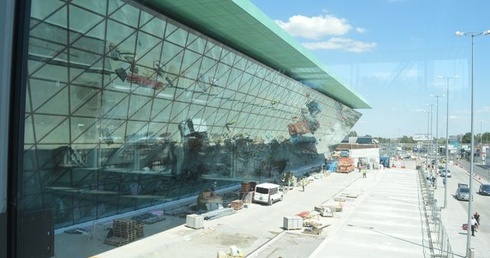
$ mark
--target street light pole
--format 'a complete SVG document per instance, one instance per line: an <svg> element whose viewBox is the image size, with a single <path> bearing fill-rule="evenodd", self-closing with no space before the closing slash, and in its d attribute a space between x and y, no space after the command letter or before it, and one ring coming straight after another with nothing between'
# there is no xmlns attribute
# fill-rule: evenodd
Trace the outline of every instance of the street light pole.
<svg viewBox="0 0 490 258"><path fill-rule="evenodd" d="M443 94L441 95L430 95L436 98L436 131L435 135L436 141L435 147L436 151L435 158L435 167L436 179L437 177L439 166L438 153L439 149L438 144L438 110L439 104L438 106L439 101L439 97L445 96ZM437 184L436 182L434 185L436 189L437 188ZM435 181L437 182L437 180Z"/></svg>
<svg viewBox="0 0 490 258"><path fill-rule="evenodd" d="M449 139L448 128L449 122L448 124L449 118L449 80L458 78L460 76L454 75L456 76L439 76L439 78L443 78L446 79L446 108L446 147L445 145L446 155L445 170L444 181L445 179L444 190L444 206L441 208L446 208L447 206L447 178L448 168L449 156L448 145Z"/></svg>
<svg viewBox="0 0 490 258"><path fill-rule="evenodd" d="M471 134L470 132L471 138L470 167L469 184L470 197L468 203L468 208L467 221L468 225L467 234L467 245L466 256L469 257L471 249L471 240L470 229L472 218L471 220L472 214L472 204L473 200L472 196L473 192L472 184L474 171L474 38L477 36L485 35L490 35L490 30L480 32L462 32L458 31L454 34L457 36L471 36Z"/></svg>
<svg viewBox="0 0 490 258"><path fill-rule="evenodd" d="M433 120L432 115L433 117L433 108L434 104L429 104L430 108L430 135L429 133L430 141L430 156L432 160L432 155L433 143L433 133L432 135ZM432 163L431 161L431 165L433 165Z"/></svg>
<svg viewBox="0 0 490 258"><path fill-rule="evenodd" d="M483 164L484 163L483 156L483 129L482 131L483 125L483 120L481 120L480 123L480 160Z"/></svg>
<svg viewBox="0 0 490 258"><path fill-rule="evenodd" d="M430 111L425 111L427 114L427 133L426 150L426 160L430 159L429 158L429 142L430 136L429 138L430 132ZM428 163L427 165L429 165Z"/></svg>

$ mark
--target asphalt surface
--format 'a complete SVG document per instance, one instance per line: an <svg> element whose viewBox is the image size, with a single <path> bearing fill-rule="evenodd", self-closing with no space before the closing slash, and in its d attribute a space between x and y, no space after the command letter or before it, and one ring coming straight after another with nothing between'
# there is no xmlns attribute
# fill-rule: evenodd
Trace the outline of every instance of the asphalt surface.
<svg viewBox="0 0 490 258"><path fill-rule="evenodd" d="M474 175L472 185L472 193L473 197L472 208L470 215L477 211L481 214L480 226L474 237L470 237L470 242L467 241L468 232L462 229L462 224L468 223L468 208L469 202L457 200L454 196L458 183L460 182L469 184L469 162L463 161L458 161L448 165L448 169L451 171L452 177L448 179L447 190L444 189L442 178L438 178L438 186L435 192L435 196L438 201L438 206L444 207L444 200L446 197L447 207L441 210L441 218L449 239L454 257L465 257L468 249L473 249L474 253L474 257L490 257L490 223L487 222L490 217L490 210L488 209L490 201L490 196L483 196L477 193L479 185L487 182L484 176L487 171L480 165L475 164L473 169Z"/></svg>

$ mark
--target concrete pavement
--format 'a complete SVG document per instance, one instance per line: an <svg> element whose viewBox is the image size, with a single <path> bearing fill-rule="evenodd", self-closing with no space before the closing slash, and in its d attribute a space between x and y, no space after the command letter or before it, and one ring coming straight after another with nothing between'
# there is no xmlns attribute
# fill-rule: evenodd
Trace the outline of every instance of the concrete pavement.
<svg viewBox="0 0 490 258"><path fill-rule="evenodd" d="M424 214L423 205L417 178L417 172L412 169L389 169L387 170L377 171L368 179L372 182L362 182L368 184L367 191L358 202L356 208L349 210L350 214L344 218L335 234L325 240L313 257L430 257L430 247L427 226Z"/></svg>
<svg viewBox="0 0 490 258"><path fill-rule="evenodd" d="M268 206L254 204L231 215L204 222L204 229L192 229L182 225L94 256L99 257L216 257L218 251L225 250L231 245L237 245L247 257L405 257L431 257L432 251L431 235L426 218L425 207L418 181L418 173L415 169L415 162L408 162L405 168L396 168L380 170L369 170L366 179L358 172L347 174L330 173L325 177L317 179L308 185L304 193L298 188L288 192L283 202ZM291 216L305 210L312 211L317 204L330 205L342 205L342 212L338 212L331 218L317 217L317 222L327 227L319 235L306 234L303 230L286 230L282 229L284 216Z"/></svg>
<svg viewBox="0 0 490 258"><path fill-rule="evenodd" d="M145 226L145 238L120 247L109 246L103 243L109 224L101 226L97 235L87 240L87 235L56 234L55 257L129 257L216 257L218 251L227 250L230 245L237 245L247 257L432 257L466 257L467 234L461 227L467 220L467 203L456 200L453 196L457 182L468 180L468 168L460 165L448 165L454 176L448 180L448 193L447 206L438 213L444 199L444 188L442 184L442 178L438 178L438 189L428 190L423 187L423 179L415 169L415 162L399 162L396 168L368 171L367 178L362 178L362 174L355 172L348 174L328 173L323 177L319 177L309 184L304 192L298 187L288 192L283 201L270 206L253 204L228 216L204 221L204 229L193 229L185 226L185 219L167 215L164 221ZM319 235L314 235L302 230L284 230L283 225L284 216L293 216L304 211L312 211L318 204L327 205L341 205L343 209L332 217L319 217L314 221L326 226ZM490 200L490 196L480 196L475 193L474 208L482 214L482 224L475 237L471 238L470 246L474 252L474 257L489 257L490 223L485 223L490 216L487 204ZM427 201L428 193L435 198L434 205ZM478 187L480 178L476 177L474 187ZM475 167L475 173L483 174L488 171L480 171ZM442 221L442 225L437 223L433 221Z"/></svg>

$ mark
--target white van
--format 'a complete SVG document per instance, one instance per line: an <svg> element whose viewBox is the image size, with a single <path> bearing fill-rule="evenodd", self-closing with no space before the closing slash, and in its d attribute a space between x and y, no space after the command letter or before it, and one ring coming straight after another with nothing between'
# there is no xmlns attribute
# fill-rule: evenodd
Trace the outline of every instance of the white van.
<svg viewBox="0 0 490 258"><path fill-rule="evenodd" d="M283 193L284 192L280 191L280 186L276 184L270 183L262 183L256 185L254 195L253 201L259 203L265 203L271 205L275 202L283 200Z"/></svg>

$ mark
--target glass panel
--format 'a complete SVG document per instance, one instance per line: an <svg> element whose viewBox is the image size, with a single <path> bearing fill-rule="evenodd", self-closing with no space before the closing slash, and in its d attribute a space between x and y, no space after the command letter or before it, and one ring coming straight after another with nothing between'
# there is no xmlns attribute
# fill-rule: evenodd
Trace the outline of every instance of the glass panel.
<svg viewBox="0 0 490 258"><path fill-rule="evenodd" d="M45 103L36 110L36 112L47 114L67 115L70 111L69 108L65 108L65 107L69 107L69 102L68 87L63 87L63 88L50 97ZM62 107L64 108L59 108Z"/></svg>
<svg viewBox="0 0 490 258"><path fill-rule="evenodd" d="M136 31L132 28L115 21L109 20L107 24L107 38L109 49L109 51L115 51L108 54L114 59L123 58L121 59L125 60L127 55L134 55L135 46L136 38ZM110 47L110 43L114 46Z"/></svg>
<svg viewBox="0 0 490 258"><path fill-rule="evenodd" d="M119 118L123 119L127 117L128 106L129 102L129 95L122 93L110 92L106 92L103 97L102 108L103 112L103 116L109 118Z"/></svg>
<svg viewBox="0 0 490 258"><path fill-rule="evenodd" d="M183 65L182 70L185 71L185 76L189 78L199 78L198 74L201 64L202 58L201 60L201 55L198 54L192 51L186 50L184 54Z"/></svg>
<svg viewBox="0 0 490 258"><path fill-rule="evenodd" d="M100 71L103 69L93 69L95 70L89 69L80 69L71 67L70 72L70 79L72 83L72 85L74 84L78 86L86 86L96 88L101 88L102 78L102 77L98 72L94 72L94 70ZM92 67L103 66L99 63L95 63Z"/></svg>
<svg viewBox="0 0 490 258"><path fill-rule="evenodd" d="M236 59L234 66L235 68L240 70L245 71L246 69L247 60L241 56L237 56Z"/></svg>
<svg viewBox="0 0 490 258"><path fill-rule="evenodd" d="M53 1L48 4L42 1L32 1L31 5L31 26L33 26L32 21L43 20L52 15L55 10L56 10L64 4L60 1L61 2L55 1ZM34 24L38 24L37 22Z"/></svg>
<svg viewBox="0 0 490 258"><path fill-rule="evenodd" d="M188 32L180 28L179 29L173 28L169 25L169 28L167 29L168 33L166 33L166 37L165 40L169 42L173 43L177 45L184 46L186 45Z"/></svg>
<svg viewBox="0 0 490 258"><path fill-rule="evenodd" d="M163 37L166 26L166 21L155 17L152 17L142 28L141 26L141 31L143 31L152 35L156 37L161 39Z"/></svg>
<svg viewBox="0 0 490 258"><path fill-rule="evenodd" d="M62 123L66 120L66 117L61 116L41 115L34 115L33 118L33 127L35 131L36 137L36 141L43 139ZM54 139L57 143L58 143L58 140ZM64 135L65 139L66 140L66 135ZM68 142L68 141L65 141L65 143Z"/></svg>
<svg viewBox="0 0 490 258"><path fill-rule="evenodd" d="M35 130L34 131L32 116L29 116L25 118L24 141L26 145L33 144L35 143L35 138L34 134ZM27 148L26 146L25 148Z"/></svg>
<svg viewBox="0 0 490 258"><path fill-rule="evenodd" d="M60 144L64 145L70 142L70 135L69 124L67 120L63 120L63 122L57 126L51 129L50 130L39 142L41 143L50 144ZM36 126L36 131L39 127L40 126Z"/></svg>
<svg viewBox="0 0 490 258"><path fill-rule="evenodd" d="M72 139L71 142L78 144L99 143L99 137L97 125L97 120L94 118L76 117L72 117L71 120L71 131L70 131Z"/></svg>
<svg viewBox="0 0 490 258"><path fill-rule="evenodd" d="M130 27L134 28L138 27L139 18L140 14L140 10L138 9L134 6L129 3L125 3L122 1L109 1L110 5L110 10L109 10L111 18L112 19L116 21L120 22ZM110 33L110 30L108 30L108 33Z"/></svg>
<svg viewBox="0 0 490 258"><path fill-rule="evenodd" d="M234 62L236 56L234 54L227 50L223 49L222 52L220 59L220 62L227 65L228 66L232 66Z"/></svg>
<svg viewBox="0 0 490 258"><path fill-rule="evenodd" d="M150 117L150 111L152 103L152 99L148 97L134 95L132 96L131 97L130 106L128 112L128 117L133 120L144 120L148 121Z"/></svg>
<svg viewBox="0 0 490 258"><path fill-rule="evenodd" d="M149 69L154 69L154 62L160 62L160 57L162 49L162 45L161 44L162 40L149 34L144 33L140 32L138 35L138 42L136 51L137 61L138 65L145 67ZM146 71L141 71L139 72L143 73Z"/></svg>
<svg viewBox="0 0 490 258"><path fill-rule="evenodd" d="M183 48L179 46L172 44L167 44L164 44L162 56L161 61L164 65L164 69L167 73L169 78L168 77L168 81L173 82L170 84L176 84L177 82L177 76L180 72L181 63L183 56Z"/></svg>
<svg viewBox="0 0 490 258"><path fill-rule="evenodd" d="M67 16L68 13L66 5L65 5L57 9L51 9L53 12L48 16L43 19L45 19L43 23L39 23L45 28L46 24L48 24L58 26L61 28L67 28L68 17ZM65 35L49 34L44 34L47 35L54 35L64 37L66 38L66 32ZM58 28L55 28L51 27L51 29L58 30ZM63 42L61 43L65 43L67 42ZM51 8L51 6L48 7Z"/></svg>
<svg viewBox="0 0 490 258"><path fill-rule="evenodd" d="M74 1L72 0L71 3L72 6L79 6L87 10L90 10L91 12L95 12L101 15L105 15L107 7L107 1L92 1L76 0Z"/></svg>
<svg viewBox="0 0 490 258"><path fill-rule="evenodd" d="M65 85L59 82L47 81L46 80L30 79L29 88L33 98L29 103L32 103L32 107L35 111L43 105L59 92L65 88Z"/></svg>
<svg viewBox="0 0 490 258"><path fill-rule="evenodd" d="M169 120L168 111L172 106L170 105L173 103L168 100L155 98L153 101L153 107L151 111L152 113L152 120L159 121L165 121L165 122Z"/></svg>
<svg viewBox="0 0 490 258"><path fill-rule="evenodd" d="M207 45L206 43L205 56L215 60L219 60L221 56L221 53L223 49L215 44L215 43L208 41Z"/></svg>
<svg viewBox="0 0 490 258"><path fill-rule="evenodd" d="M206 39L204 39L195 35L191 34L189 34L188 44L186 47L191 50L200 54L203 54L205 50L205 46L207 43Z"/></svg>
<svg viewBox="0 0 490 258"><path fill-rule="evenodd" d="M69 19L71 32L73 33L71 39L72 41L77 39L85 34L89 31L98 26L103 20L103 16L95 14L90 11L79 8L71 4L69 11L70 11ZM100 31L101 27L100 26L98 30L103 33L96 35L100 38L104 37L103 31ZM102 9L103 10L106 8Z"/></svg>
<svg viewBox="0 0 490 258"><path fill-rule="evenodd" d="M243 72L232 68L232 69L229 70L229 76L227 86L227 88L235 90L237 90L240 88L242 88L241 85L242 78Z"/></svg>
<svg viewBox="0 0 490 258"><path fill-rule="evenodd" d="M322 121L322 127L318 128L314 138L322 138L321 148L326 150L339 141L359 118L360 114L251 59L244 55L182 25L152 11L140 10L141 5L132 1L50 1L46 3L34 0L29 43L27 113L25 117L25 159L22 184L30 189L23 194L23 210L51 207L57 229L81 227L81 223L123 215L138 209L198 195L210 182L205 176L228 177L218 183L223 187L238 185L245 176L256 177L266 175L279 176L281 172L276 163L302 154L291 143L288 126L294 119L317 119ZM281 140L278 153L272 153L265 143L276 138ZM315 116L306 104L312 100L317 101L323 110ZM318 153L309 149L308 158Z"/></svg>

